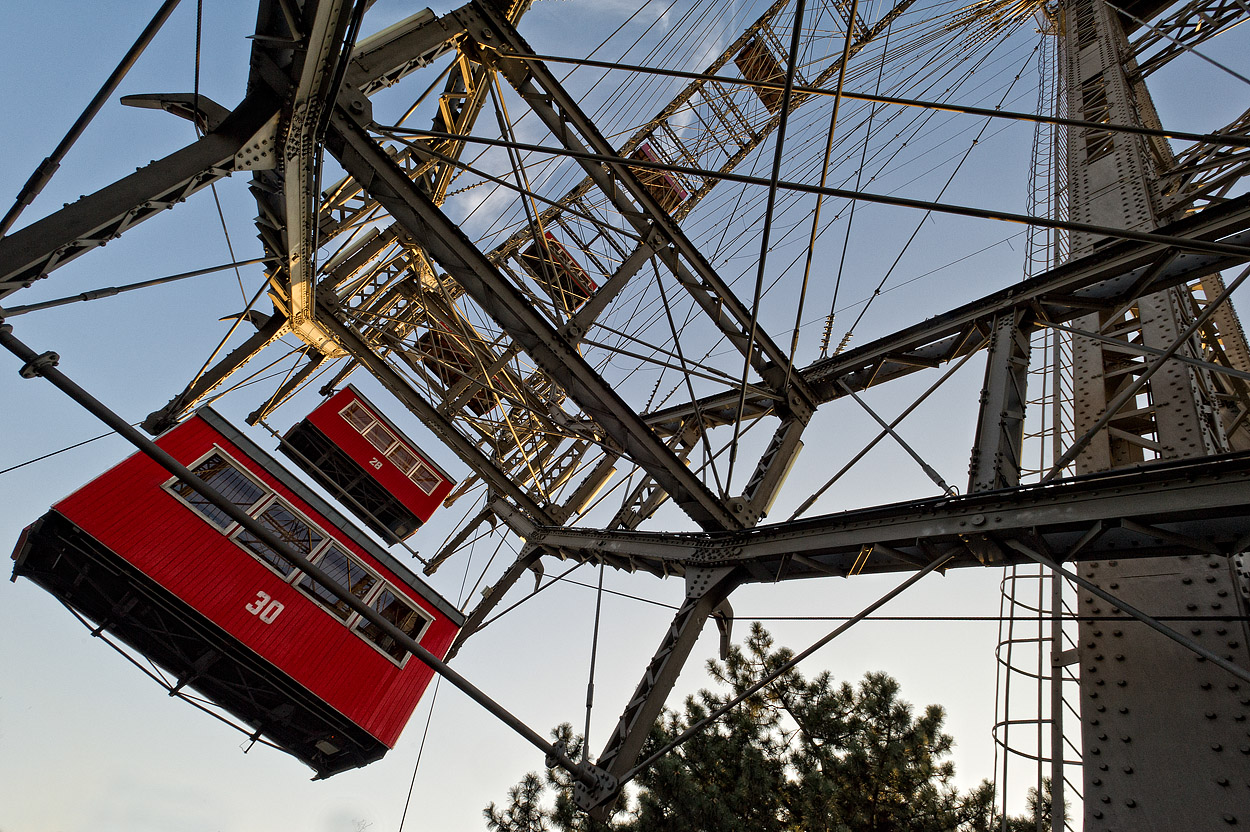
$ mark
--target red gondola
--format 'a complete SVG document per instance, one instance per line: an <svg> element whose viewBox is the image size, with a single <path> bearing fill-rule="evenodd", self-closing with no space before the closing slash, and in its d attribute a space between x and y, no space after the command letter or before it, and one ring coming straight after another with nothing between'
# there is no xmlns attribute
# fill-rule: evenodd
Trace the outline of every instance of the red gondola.
<svg viewBox="0 0 1250 832"><path fill-rule="evenodd" d="M631 168L638 179L665 211L671 213L689 198L689 193L670 172L649 168ZM661 160L649 143L642 143L630 157L637 160L660 164Z"/></svg>
<svg viewBox="0 0 1250 832"><path fill-rule="evenodd" d="M428 520L454 486L456 482L380 412L351 384L322 403L284 436L281 451L327 489L367 525L385 538L406 539Z"/></svg>
<svg viewBox="0 0 1250 832"><path fill-rule="evenodd" d="M542 241L535 241L519 255L519 260L532 277L546 287L555 299L562 304L567 311L571 312L581 307L597 289L597 285L560 242L549 232L544 232Z"/></svg>
<svg viewBox="0 0 1250 832"><path fill-rule="evenodd" d="M61 501L22 534L14 554L14 577L26 576L97 625L99 631L126 643L177 678L176 690L188 684L324 777L377 760L394 744L434 673L326 588L311 579L145 455L135 454ZM444 656L463 620L457 610L207 407L156 440L160 446L321 567L340 578L339 583L440 657Z"/></svg>
<svg viewBox="0 0 1250 832"><path fill-rule="evenodd" d="M747 43L733 60L746 80L779 85L785 82L786 74L768 49L766 44L757 36ZM783 96L782 89L753 87L755 92L770 112L775 113L780 112Z"/></svg>

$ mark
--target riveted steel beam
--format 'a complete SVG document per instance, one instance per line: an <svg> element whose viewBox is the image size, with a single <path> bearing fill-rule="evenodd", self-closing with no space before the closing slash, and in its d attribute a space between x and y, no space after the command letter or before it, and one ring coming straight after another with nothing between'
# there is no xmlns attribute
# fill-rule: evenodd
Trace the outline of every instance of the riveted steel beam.
<svg viewBox="0 0 1250 832"><path fill-rule="evenodd" d="M344 112L338 109L332 117L327 144L345 169L375 197L482 309L554 379L590 418L600 425L621 451L653 476L692 519L707 529L738 528L741 524L711 491L700 481L580 355L569 340L555 330L446 215L397 166L382 147Z"/></svg>
<svg viewBox="0 0 1250 832"><path fill-rule="evenodd" d="M266 90L256 90L231 112L216 129L182 149L142 167L122 179L0 239L0 299L34 282L75 258L112 240L133 226L169 208L234 171L237 155L278 111L278 103Z"/></svg>
<svg viewBox="0 0 1250 832"><path fill-rule="evenodd" d="M412 72L429 65L443 56L455 52L457 39L463 35L463 28L454 15L435 16L428 8L400 22L358 42L352 54L345 84L368 95L394 84Z"/></svg>
<svg viewBox="0 0 1250 832"><path fill-rule="evenodd" d="M608 742L597 759L597 765L617 780L633 767L655 721L659 718L668 694L672 689L707 620L740 582L733 568L711 568L694 565L686 572L686 595L634 693L630 698ZM614 793L585 787L575 787L575 799L583 809L593 810L601 820L606 815Z"/></svg>
<svg viewBox="0 0 1250 832"><path fill-rule="evenodd" d="M979 348L997 317L1015 310L1032 310L1036 323L1070 321L1088 313L1090 309L1113 306L1250 260L1250 252L1244 257L1191 253L1178 254L1164 245L1123 240L1103 247L1094 253L841 354L809 365L803 370L820 404L845 395L839 381L858 391L958 358ZM1160 229L1169 235L1218 240L1240 246L1250 245L1250 197L1242 196ZM737 403L737 393L724 393L653 412L645 418L661 435L682 427L698 408L704 419L730 418ZM757 418L775 412L775 402L766 396L748 395L744 419Z"/></svg>
<svg viewBox="0 0 1250 832"><path fill-rule="evenodd" d="M982 390L977 427L970 466L968 491L982 491L1017 486L1020 480L1030 349L1029 331L1033 328L1027 318L1029 310L1016 309L995 318L989 344L985 380Z"/></svg>
<svg viewBox="0 0 1250 832"><path fill-rule="evenodd" d="M862 574L910 571L931 560L934 548L954 554L947 567L1000 566L1028 562L1028 558L1003 547L1002 541L1033 536L1070 560L1134 559L1169 554L1226 556L1240 551L1250 531L1250 453L1213 459L1151 465L1032 486L863 509L735 532L679 534L536 527L527 540L570 559L590 560L627 555L656 569L663 563L673 569L689 565L755 567L741 576L743 581L799 579L837 575Z"/></svg>

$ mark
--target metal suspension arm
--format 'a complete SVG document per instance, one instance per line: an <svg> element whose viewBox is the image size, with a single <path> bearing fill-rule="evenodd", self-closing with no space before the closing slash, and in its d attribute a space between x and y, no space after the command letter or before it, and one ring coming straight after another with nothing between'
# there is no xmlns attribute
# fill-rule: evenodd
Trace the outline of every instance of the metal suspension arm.
<svg viewBox="0 0 1250 832"><path fill-rule="evenodd" d="M0 239L0 299L48 275L51 271L116 237L133 226L174 205L247 163L241 158L250 141L278 111L278 102L265 90L255 90L214 130L191 144L46 217Z"/></svg>
<svg viewBox="0 0 1250 832"><path fill-rule="evenodd" d="M767 582L855 574L909 571L930 562L937 549L952 555L948 567L1000 566L1029 562L1029 558L1007 545L1012 540L1043 542L1049 551L1065 552L1065 560L1079 561L1154 557L1164 554L1187 554L1197 557L1223 557L1243 551L1250 540L1250 452L1210 459L1148 465L1039 485L857 510L736 532L676 534L538 527L527 538L530 545L540 545L569 559L592 561L621 555L658 565L738 568L741 582Z"/></svg>
<svg viewBox="0 0 1250 832"><path fill-rule="evenodd" d="M657 718L707 620L738 584L736 569L692 567L686 572L686 596L621 717L611 737L597 760L597 765L609 775L608 784L596 787L578 783L574 789L574 797L580 807L603 819L619 790L618 782L634 765L652 726Z"/></svg>

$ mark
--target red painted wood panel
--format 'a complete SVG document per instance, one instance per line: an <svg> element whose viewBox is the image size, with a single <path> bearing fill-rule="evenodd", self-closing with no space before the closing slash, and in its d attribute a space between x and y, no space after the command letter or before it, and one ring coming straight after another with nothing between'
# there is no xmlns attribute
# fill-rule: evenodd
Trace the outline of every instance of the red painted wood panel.
<svg viewBox="0 0 1250 832"><path fill-rule="evenodd" d="M434 462L401 433L396 438L439 475L441 481L431 494L427 494L402 471L383 455L359 432L342 417L341 411L353 402L358 402L381 422L386 423L376 408L350 387L346 387L325 401L309 414L307 419L366 470L364 471L425 523L456 484ZM375 459L382 467L370 464Z"/></svg>
<svg viewBox="0 0 1250 832"><path fill-rule="evenodd" d="M135 454L54 506L67 518L387 745L393 746L434 672L411 656L402 668L283 578L162 487L172 477L143 454ZM434 618L421 643L437 656L444 657L458 627L398 577L204 421L195 417L159 438L158 444L185 465L191 466L217 446ZM285 606L269 625L246 609L262 592Z"/></svg>

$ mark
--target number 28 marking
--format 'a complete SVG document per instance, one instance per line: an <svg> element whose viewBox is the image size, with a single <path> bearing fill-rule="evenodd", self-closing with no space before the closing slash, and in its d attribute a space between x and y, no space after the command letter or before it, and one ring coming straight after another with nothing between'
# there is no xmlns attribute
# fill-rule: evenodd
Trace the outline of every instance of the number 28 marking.
<svg viewBox="0 0 1250 832"><path fill-rule="evenodd" d="M271 624L284 609L284 605L280 602L273 600L269 594L263 591L258 591L255 600L245 606L246 610L260 619L263 623Z"/></svg>

